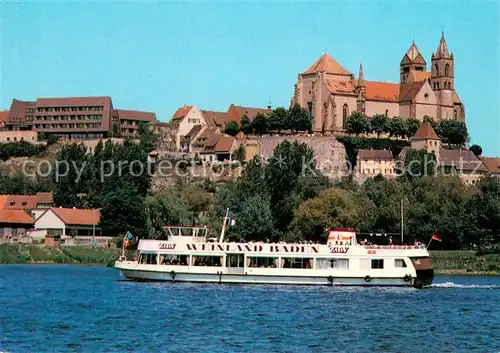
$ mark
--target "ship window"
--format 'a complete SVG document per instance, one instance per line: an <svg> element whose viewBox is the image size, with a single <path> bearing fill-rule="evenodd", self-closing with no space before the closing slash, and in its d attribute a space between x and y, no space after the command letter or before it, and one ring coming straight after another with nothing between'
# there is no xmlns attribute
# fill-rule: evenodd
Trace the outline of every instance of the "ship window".
<svg viewBox="0 0 500 353"><path fill-rule="evenodd" d="M194 266L202 266L217 267L221 266L221 261L222 257L220 256L193 256L193 262Z"/></svg>
<svg viewBox="0 0 500 353"><path fill-rule="evenodd" d="M314 260L311 258L282 258L282 260L283 268L304 269L311 269Z"/></svg>
<svg viewBox="0 0 500 353"><path fill-rule="evenodd" d="M274 268L279 267L278 264L279 259L278 258L270 257L247 257L247 265L248 267L259 268Z"/></svg>
<svg viewBox="0 0 500 353"><path fill-rule="evenodd" d="M349 267L349 260L347 259L343 259L320 258L316 259L316 269L348 269Z"/></svg>
<svg viewBox="0 0 500 353"><path fill-rule="evenodd" d="M157 255L155 254L140 254L138 263L139 262L141 264L152 264L156 265L157 263Z"/></svg>
<svg viewBox="0 0 500 353"><path fill-rule="evenodd" d="M175 265L186 266L188 265L189 257L188 255L184 255L166 254L160 254L159 256L160 264L163 265Z"/></svg>
<svg viewBox="0 0 500 353"><path fill-rule="evenodd" d="M226 267L244 267L244 255L242 254L228 254L226 258Z"/></svg>
<svg viewBox="0 0 500 353"><path fill-rule="evenodd" d="M371 268L374 269L383 269L384 267L384 260L382 259L372 259L371 262Z"/></svg>
<svg viewBox="0 0 500 353"><path fill-rule="evenodd" d="M399 268L406 268L407 266L404 260L405 259L395 259L394 262L394 267Z"/></svg>

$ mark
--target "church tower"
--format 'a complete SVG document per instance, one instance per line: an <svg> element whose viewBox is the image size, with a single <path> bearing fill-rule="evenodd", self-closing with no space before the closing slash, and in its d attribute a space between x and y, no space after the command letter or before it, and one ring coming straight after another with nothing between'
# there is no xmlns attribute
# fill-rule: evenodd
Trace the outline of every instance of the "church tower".
<svg viewBox="0 0 500 353"><path fill-rule="evenodd" d="M408 78L410 74L410 71L426 71L426 62L413 41L411 45L407 51L400 63L400 83L403 84L408 82Z"/></svg>
<svg viewBox="0 0 500 353"><path fill-rule="evenodd" d="M357 103L357 111L362 113L365 114L366 108L366 86L363 75L363 68L361 63L360 65L358 78L356 83Z"/></svg>
<svg viewBox="0 0 500 353"><path fill-rule="evenodd" d="M453 54L448 51L447 45L443 32L436 52L432 54L431 86L437 97L442 108L438 110L438 119L452 119L453 112L448 113L444 107L453 107L454 103L454 59Z"/></svg>

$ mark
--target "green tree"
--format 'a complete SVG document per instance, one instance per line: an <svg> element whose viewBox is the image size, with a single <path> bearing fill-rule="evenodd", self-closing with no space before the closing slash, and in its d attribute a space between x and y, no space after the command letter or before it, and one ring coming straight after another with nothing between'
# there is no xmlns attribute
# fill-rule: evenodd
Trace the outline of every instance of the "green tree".
<svg viewBox="0 0 500 353"><path fill-rule="evenodd" d="M306 109L304 109L297 104L292 107L289 112L288 117L289 115L288 122L286 128L295 131L311 131L312 126L311 119L310 115Z"/></svg>
<svg viewBox="0 0 500 353"><path fill-rule="evenodd" d="M184 188L181 192L181 196L185 201L187 205L188 209L192 215L192 224L196 225L202 214L208 212L209 207L212 203L213 198L213 194L207 192L201 187L195 184L191 184Z"/></svg>
<svg viewBox="0 0 500 353"><path fill-rule="evenodd" d="M240 129L237 122L233 121L229 121L226 126L224 130L224 133L231 136L235 136L239 131Z"/></svg>
<svg viewBox="0 0 500 353"><path fill-rule="evenodd" d="M370 123L371 127L371 132L377 134L377 138L381 138L380 137L381 134L389 132L389 123L388 119L385 115L381 114L378 114L374 115Z"/></svg>
<svg viewBox="0 0 500 353"><path fill-rule="evenodd" d="M232 159L240 162L244 162L245 160L246 153L244 144L240 144L233 152L232 155Z"/></svg>
<svg viewBox="0 0 500 353"><path fill-rule="evenodd" d="M164 227L166 225L181 225L186 224L193 218L189 211L187 202L182 198L177 190L167 190L167 191L151 196L146 197L144 204L145 211L149 226L149 235L155 238L160 238L165 236Z"/></svg>
<svg viewBox="0 0 500 353"><path fill-rule="evenodd" d="M429 116L425 115L423 119L423 122L426 122L430 124L434 130L436 129L437 125L437 124L433 118Z"/></svg>
<svg viewBox="0 0 500 353"><path fill-rule="evenodd" d="M241 131L242 131L246 134L251 134L252 132L252 124L250 120L246 114L241 117L241 122L240 127L241 125Z"/></svg>
<svg viewBox="0 0 500 353"><path fill-rule="evenodd" d="M144 151L148 153L152 151L156 148L157 138L149 124L145 122L140 122L139 126L140 146Z"/></svg>
<svg viewBox="0 0 500 353"><path fill-rule="evenodd" d="M465 123L460 121L452 120L441 120L437 126L436 131L437 134L445 144L454 145L460 147L464 146L468 139L469 138L467 129Z"/></svg>
<svg viewBox="0 0 500 353"><path fill-rule="evenodd" d="M272 238L273 224L273 220L270 208L269 200L259 195L254 195L243 201L240 212L237 215L236 224L234 230L240 241L244 242L253 241L264 241Z"/></svg>
<svg viewBox="0 0 500 353"><path fill-rule="evenodd" d="M274 109L270 115L269 118L269 129L271 130L275 130L279 132L282 130L287 128L289 117L289 112L285 109L281 107L277 107L279 108Z"/></svg>
<svg viewBox="0 0 500 353"><path fill-rule="evenodd" d="M410 118L406 120L405 121L406 137L409 138L410 138L415 135L418 130L420 126L420 121L416 119Z"/></svg>
<svg viewBox="0 0 500 353"><path fill-rule="evenodd" d="M480 156L482 153L482 149L479 145L475 144L471 146L470 146L469 150L476 156Z"/></svg>
<svg viewBox="0 0 500 353"><path fill-rule="evenodd" d="M269 121L268 117L264 114L260 113L258 113L255 117L252 123L252 130L257 134L264 134L268 132L269 130Z"/></svg>
<svg viewBox="0 0 500 353"><path fill-rule="evenodd" d="M405 138L407 132L404 120L400 117L395 117L389 120L389 131L390 137Z"/></svg>
<svg viewBox="0 0 500 353"><path fill-rule="evenodd" d="M409 180L420 178L426 176L432 176L436 175L437 166L436 157L433 153L428 153L425 149L419 150L411 149L405 154L404 167L404 172L403 176Z"/></svg>
<svg viewBox="0 0 500 353"><path fill-rule="evenodd" d="M347 117L344 128L345 132L349 134L354 134L357 136L362 133L370 132L370 124L368 120L364 114L358 112L354 112L349 116Z"/></svg>

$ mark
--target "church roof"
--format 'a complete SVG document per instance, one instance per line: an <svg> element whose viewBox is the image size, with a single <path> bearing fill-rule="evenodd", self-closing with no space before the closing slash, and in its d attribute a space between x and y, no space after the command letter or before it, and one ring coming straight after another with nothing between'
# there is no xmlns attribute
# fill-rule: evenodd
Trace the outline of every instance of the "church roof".
<svg viewBox="0 0 500 353"><path fill-rule="evenodd" d="M334 93L351 95L355 95L355 87L351 81L341 81L333 79L328 79L327 82L327 86L330 92Z"/></svg>
<svg viewBox="0 0 500 353"><path fill-rule="evenodd" d="M418 81L416 82L409 82L401 85L400 88L399 94L400 100L400 102L405 102L413 100L417 95L426 81Z"/></svg>
<svg viewBox="0 0 500 353"><path fill-rule="evenodd" d="M495 174L496 175L500 174L500 158L486 157L480 157L480 158L485 166L491 174Z"/></svg>
<svg viewBox="0 0 500 353"><path fill-rule="evenodd" d="M387 101L394 102L398 102L399 96L400 84L385 82L365 81L366 91L366 100Z"/></svg>
<svg viewBox="0 0 500 353"><path fill-rule="evenodd" d="M410 77L412 81L417 82L421 81L425 81L431 78L431 73L432 72L411 70L410 73Z"/></svg>
<svg viewBox="0 0 500 353"><path fill-rule="evenodd" d="M417 47L413 41L410 47L407 51L403 59L403 62L407 57L409 61L411 63L423 64L424 65L426 64L425 60Z"/></svg>
<svg viewBox="0 0 500 353"><path fill-rule="evenodd" d="M452 96L454 104L455 103L461 103L461 101L456 92L457 91L453 91Z"/></svg>
<svg viewBox="0 0 500 353"><path fill-rule="evenodd" d="M351 76L352 74L344 68L338 63L329 55L325 53L307 70L302 74L308 74L320 72L324 72L332 74L341 75Z"/></svg>
<svg viewBox="0 0 500 353"><path fill-rule="evenodd" d="M420 126L416 133L411 139L412 140L417 140L428 139L439 140L439 138L430 124L426 121L420 125Z"/></svg>
<svg viewBox="0 0 500 353"><path fill-rule="evenodd" d="M442 33L441 39L435 54L438 57L443 57L445 58L450 56L447 46L446 39L445 41L444 33Z"/></svg>

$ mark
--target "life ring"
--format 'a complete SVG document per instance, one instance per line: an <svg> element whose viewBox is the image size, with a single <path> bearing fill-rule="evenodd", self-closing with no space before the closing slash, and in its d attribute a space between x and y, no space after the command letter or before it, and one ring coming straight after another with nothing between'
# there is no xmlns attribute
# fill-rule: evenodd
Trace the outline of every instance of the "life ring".
<svg viewBox="0 0 500 353"><path fill-rule="evenodd" d="M173 269L170 273L170 275L172 279L172 281L176 281L175 280L176 273Z"/></svg>
<svg viewBox="0 0 500 353"><path fill-rule="evenodd" d="M365 279L364 277L365 282L370 282L371 281L371 277L367 275L366 277L365 275Z"/></svg>
<svg viewBox="0 0 500 353"><path fill-rule="evenodd" d="M329 283L333 286L333 280L334 280L333 276L328 276L328 278L327 278Z"/></svg>
<svg viewBox="0 0 500 353"><path fill-rule="evenodd" d="M410 282L412 277L412 276L407 274L407 275L404 276L403 280L406 282Z"/></svg>

